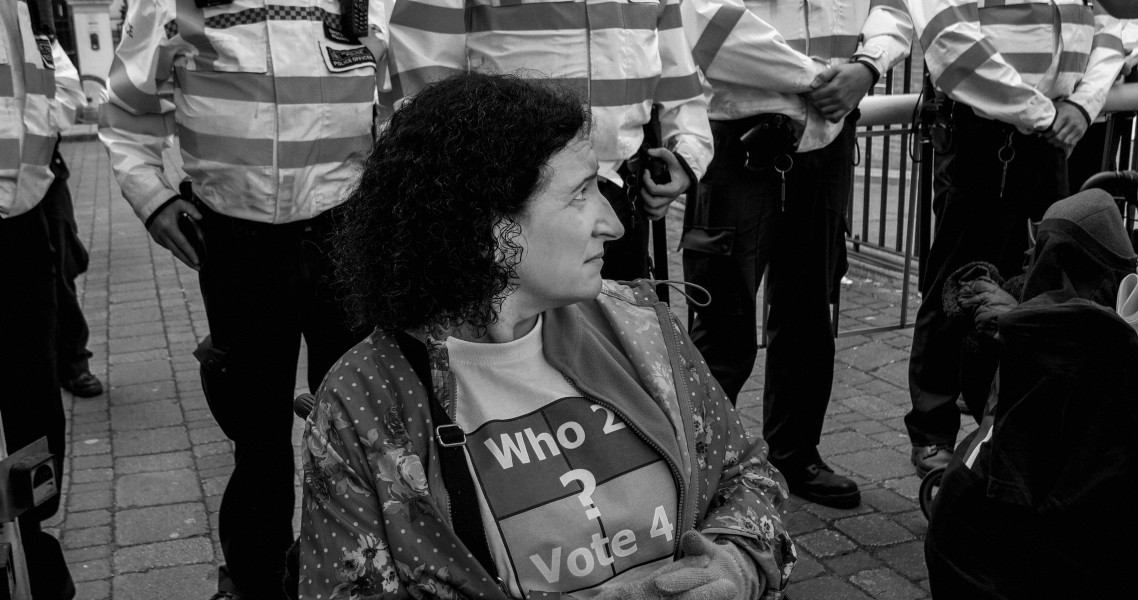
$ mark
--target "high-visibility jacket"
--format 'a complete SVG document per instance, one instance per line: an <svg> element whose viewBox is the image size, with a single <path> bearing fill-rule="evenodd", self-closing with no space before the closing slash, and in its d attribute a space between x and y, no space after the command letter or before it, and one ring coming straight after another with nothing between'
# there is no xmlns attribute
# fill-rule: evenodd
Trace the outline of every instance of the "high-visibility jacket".
<svg viewBox="0 0 1138 600"><path fill-rule="evenodd" d="M73 121L76 110L85 103L76 69L58 43L47 34L33 31L27 0L4 1L0 5L0 110L0 218L15 217L35 207L43 198L54 177L50 169L50 163L59 132Z"/></svg>
<svg viewBox="0 0 1138 600"><path fill-rule="evenodd" d="M679 0L398 0L392 12L390 64L395 102L413 94L429 82L457 72L476 70L512 73L525 77L549 77L578 92L591 108L593 118L592 141L599 160L601 176L617 182L616 168L640 149L653 104L659 104L662 141L681 156L698 177L702 175L712 156L712 141L700 81L680 21Z"/></svg>
<svg viewBox="0 0 1138 600"><path fill-rule="evenodd" d="M909 54L912 38L912 26L903 0L700 0L690 3L685 0L685 23L693 52L711 87L709 114L712 119L733 120L764 113L781 113L794 119L804 129L797 151L805 152L826 146L836 138L842 127L841 123L830 123L814 110L804 94L810 91L815 76L828 67L856 59L873 67L880 77Z"/></svg>
<svg viewBox="0 0 1138 600"><path fill-rule="evenodd" d="M935 85L953 99L971 106L978 115L1011 124L1024 132L1045 130L1055 119L1053 101L1065 99L1083 109L1092 121L1098 114L1123 63L1120 21L1103 13L1097 14L1085 0L909 0L911 14Z"/></svg>
<svg viewBox="0 0 1138 600"><path fill-rule="evenodd" d="M356 37L342 31L339 0L236 0L232 3L198 9L193 0L131 0L124 24L124 33L109 74L109 100L101 110L100 138L107 147L124 196L144 222L177 194L163 171L162 151L177 134L185 169L192 181L194 193L213 210L232 217L266 223L284 223L311 218L339 204L372 143L373 109L377 86L377 59L382 60L386 45L386 10L384 0L370 0L366 34Z"/></svg>
<svg viewBox="0 0 1138 600"><path fill-rule="evenodd" d="M1124 60L1124 66L1122 70L1124 74L1129 74L1138 64L1138 19L1128 19L1122 20L1120 38L1123 44Z"/></svg>

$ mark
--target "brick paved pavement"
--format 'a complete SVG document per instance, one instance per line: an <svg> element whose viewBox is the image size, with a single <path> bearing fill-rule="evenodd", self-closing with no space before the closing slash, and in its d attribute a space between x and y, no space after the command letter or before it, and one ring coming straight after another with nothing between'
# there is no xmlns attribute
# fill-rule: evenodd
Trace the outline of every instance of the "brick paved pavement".
<svg viewBox="0 0 1138 600"><path fill-rule="evenodd" d="M110 387L107 394L93 399L65 399L70 420L70 450L65 469L63 510L49 524L61 538L82 600L206 599L215 590L215 566L221 555L217 540L217 508L232 465L231 447L209 413L191 352L208 329L195 274L151 241L119 192L99 142L79 139L66 142L61 149L72 171L71 183L81 237L91 249L91 269L77 282L91 329L92 370ZM906 372L911 330L839 338L833 397L820 451L836 469L862 485L863 505L856 510L835 510L792 499L787 523L798 542L800 560L790 594L796 600L882 598L912 600L928 597L921 540L927 526L915 500L918 482L907 461L908 443L902 420L907 407ZM842 328L897 322L901 293L856 277L843 288ZM762 355L759 367L739 399L744 423L757 432L761 427ZM678 233L679 215L668 219L674 242ZM677 255L671 260L673 278L681 273ZM686 313L682 302L676 302L682 320Z"/></svg>

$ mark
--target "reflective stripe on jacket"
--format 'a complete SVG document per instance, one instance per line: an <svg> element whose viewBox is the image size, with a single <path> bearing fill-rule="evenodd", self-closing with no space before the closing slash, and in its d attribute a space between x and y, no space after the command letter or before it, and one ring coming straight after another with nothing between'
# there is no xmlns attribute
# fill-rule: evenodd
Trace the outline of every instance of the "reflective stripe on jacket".
<svg viewBox="0 0 1138 600"><path fill-rule="evenodd" d="M390 61L395 102L415 93L426 84L459 71L474 70L514 73L524 77L549 77L578 92L591 108L594 121L592 136L602 176L617 181L616 168L640 148L653 104L659 104L663 142L682 156L697 176L702 176L712 156L712 142L701 85L682 26L678 0L398 0L392 12Z"/></svg>
<svg viewBox="0 0 1138 600"><path fill-rule="evenodd" d="M912 38L912 25L903 0L699 0L692 2L685 1L685 11L695 14L685 22L697 61L711 84L712 92L709 113L712 119L733 120L764 113L782 113L806 127L797 151L805 152L826 146L836 138L842 127L842 123L830 123L814 111L802 94L808 92L815 76L826 68L856 58L872 64L879 74L884 74L908 55Z"/></svg>
<svg viewBox="0 0 1138 600"><path fill-rule="evenodd" d="M107 147L123 193L143 221L174 195L177 182L166 181L161 153L176 132L186 172L194 182L194 192L215 211L233 217L265 223L283 223L312 218L341 202L353 177L372 144L373 105L377 87L377 59L384 60L387 13L384 0L369 1L368 34L357 41L339 34L339 0L236 0L230 4L198 9L193 0L139 0L129 3L123 36L109 74L109 99L101 113L100 138Z"/></svg>
<svg viewBox="0 0 1138 600"><path fill-rule="evenodd" d="M54 178L49 166L59 131L55 75L58 61L66 61L66 67L73 72L74 68L57 44L46 35L34 33L26 0L4 1L0 9L0 123L0 218L17 216L33 208L40 202Z"/></svg>
<svg viewBox="0 0 1138 600"><path fill-rule="evenodd" d="M1120 21L1105 14L1097 14L1085 0L909 0L913 20L935 85L956 100L972 106L979 115L1012 124L1024 132L1045 130L1055 118L1054 100L1066 99L1083 108L1092 120L1097 116L1123 63Z"/></svg>

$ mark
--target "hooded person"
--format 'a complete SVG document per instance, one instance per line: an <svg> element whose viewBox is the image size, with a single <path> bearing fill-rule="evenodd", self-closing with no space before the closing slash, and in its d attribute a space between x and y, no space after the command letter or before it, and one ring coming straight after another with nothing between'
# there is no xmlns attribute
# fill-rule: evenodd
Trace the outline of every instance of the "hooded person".
<svg viewBox="0 0 1138 600"><path fill-rule="evenodd" d="M933 507L925 546L931 589L934 598L1029 598L1053 596L1057 585L1079 586L1080 594L1108 596L1123 583L1126 553L1118 552L1138 531L1125 509L1138 489L1138 439L1133 434L1138 423L1138 408L1133 401L1138 380L1138 336L1113 310L1119 284L1138 264L1112 196L1100 190L1088 190L1052 205L1041 221L1020 304L998 318L1000 353L999 390L979 429L956 449Z"/></svg>

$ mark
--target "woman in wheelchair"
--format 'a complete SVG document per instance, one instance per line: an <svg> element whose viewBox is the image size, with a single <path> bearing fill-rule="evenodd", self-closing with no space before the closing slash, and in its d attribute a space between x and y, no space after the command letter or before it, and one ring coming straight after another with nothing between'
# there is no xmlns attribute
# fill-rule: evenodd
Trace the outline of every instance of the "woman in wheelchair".
<svg viewBox="0 0 1138 600"><path fill-rule="evenodd" d="M621 236L622 228L597 186L599 165L589 138L589 114L578 97L552 87L507 76L469 74L442 81L407 101L382 132L353 191L336 241L338 268L357 317L375 330L333 367L321 387L303 438L304 491L299 576L300 598L641 598L716 599L780 597L796 557L778 510L788 493L781 475L767 462L765 442L747 437L738 417L668 307L657 299L650 281L617 284L600 278L605 243Z"/></svg>
<svg viewBox="0 0 1138 600"><path fill-rule="evenodd" d="M1120 283L1138 264L1114 199L1102 190L1088 190L1056 203L1043 215L1018 305L998 315L998 390L985 411L980 428L961 443L946 470L933 506L925 547L932 595L937 599L1024 599L1074 597L1111 598L1132 585L1129 568L1133 568L1138 522L1133 516L1138 480L1138 335L1114 310Z"/></svg>

